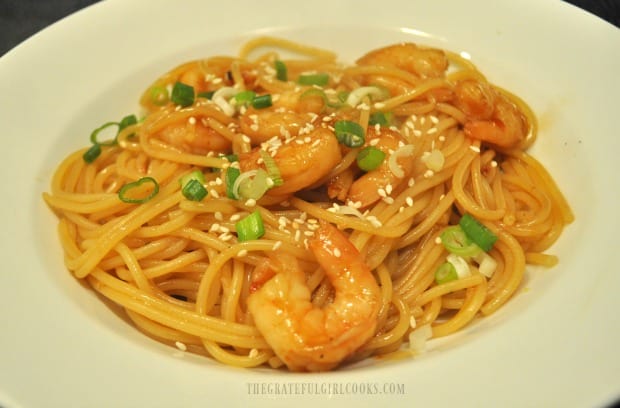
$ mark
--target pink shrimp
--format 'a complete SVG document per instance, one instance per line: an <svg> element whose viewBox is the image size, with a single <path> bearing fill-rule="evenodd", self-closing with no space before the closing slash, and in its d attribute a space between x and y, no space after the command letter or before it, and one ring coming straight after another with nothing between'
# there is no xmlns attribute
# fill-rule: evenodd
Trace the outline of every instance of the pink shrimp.
<svg viewBox="0 0 620 408"><path fill-rule="evenodd" d="M357 250L344 234L330 224L323 221L308 245L334 288L335 294L333 302L322 308L315 307L311 301L311 293L305 282L305 276L294 257L280 254L275 262L280 264L274 276L248 297L248 308L257 327L280 359L293 371L325 371L334 368L361 347L374 335L381 301L380 289L374 277Z"/></svg>
<svg viewBox="0 0 620 408"><path fill-rule="evenodd" d="M506 97L487 83L473 80L466 80L458 83L455 87L455 104L467 115L467 120L464 126L465 135L471 138L491 143L501 147L514 147L523 141L527 134L527 121L524 116L514 104Z"/></svg>

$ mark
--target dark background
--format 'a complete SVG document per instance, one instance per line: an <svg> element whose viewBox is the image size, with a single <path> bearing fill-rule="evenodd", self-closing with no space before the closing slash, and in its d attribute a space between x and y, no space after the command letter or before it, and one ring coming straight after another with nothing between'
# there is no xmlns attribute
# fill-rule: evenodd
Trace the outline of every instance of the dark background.
<svg viewBox="0 0 620 408"><path fill-rule="evenodd" d="M11 49L32 35L56 21L76 11L97 2L94 0L0 0L0 56L4 54ZM620 28L620 0L566 0L569 2L613 24Z"/></svg>

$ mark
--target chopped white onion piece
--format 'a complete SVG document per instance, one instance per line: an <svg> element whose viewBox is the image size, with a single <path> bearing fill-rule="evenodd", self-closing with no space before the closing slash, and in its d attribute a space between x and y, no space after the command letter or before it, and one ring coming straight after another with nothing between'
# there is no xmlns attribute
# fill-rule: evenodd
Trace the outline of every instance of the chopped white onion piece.
<svg viewBox="0 0 620 408"><path fill-rule="evenodd" d="M426 351L427 340L429 340L432 336L432 329L430 324L427 324L420 326L414 330L409 334L409 346L411 350L416 354L420 354Z"/></svg>
<svg viewBox="0 0 620 408"><path fill-rule="evenodd" d="M492 277L496 269L497 265L497 261L491 257L488 253L482 251L473 258L479 264L479 270L481 274L488 278Z"/></svg>
<svg viewBox="0 0 620 408"><path fill-rule="evenodd" d="M404 172L396 160L402 157L412 156L414 152L414 146L409 144L410 145L405 145L399 148L391 154L388 160L388 166L390 170L396 177L401 178L405 176Z"/></svg>
<svg viewBox="0 0 620 408"><path fill-rule="evenodd" d="M233 116L235 112L235 107L230 104L229 100L236 95L239 91L239 89L234 87L223 87L214 92L212 97L212 101L228 116Z"/></svg>
<svg viewBox="0 0 620 408"><path fill-rule="evenodd" d="M432 151L428 152L422 156L422 161L424 162L428 169L432 170L435 172L441 171L444 165L445 159L443 153L437 149L433 149Z"/></svg>
<svg viewBox="0 0 620 408"><path fill-rule="evenodd" d="M459 279L467 277L471 275L470 267L466 260L462 257L458 255L450 253L446 258L447 262L453 265L459 278Z"/></svg>
<svg viewBox="0 0 620 408"><path fill-rule="evenodd" d="M351 91L347 98L346 103L349 105L354 107L358 105L361 101L366 95L377 97L381 97L385 95L385 91L375 86L364 86Z"/></svg>

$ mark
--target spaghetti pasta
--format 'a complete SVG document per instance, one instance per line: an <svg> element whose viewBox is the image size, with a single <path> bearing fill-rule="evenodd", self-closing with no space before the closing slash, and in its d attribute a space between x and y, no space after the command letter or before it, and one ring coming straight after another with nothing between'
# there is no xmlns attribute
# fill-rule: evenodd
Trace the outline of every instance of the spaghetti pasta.
<svg viewBox="0 0 620 408"><path fill-rule="evenodd" d="M123 307L138 328L159 341L239 367L269 366L317 372L405 348L413 332L430 324L433 337L447 336L498 310L517 292L528 264L553 266L558 260L545 252L573 219L571 209L546 169L526 152L537 137L536 117L523 100L489 82L471 62L451 52L408 44L398 44L369 52L353 64L342 64L333 52L277 38L259 37L245 44L237 57L213 57L184 63L154 81L139 99L145 117L119 122L116 138L104 143L92 138L94 148L75 151L60 163L43 198L59 217L58 230L68 269L100 294ZM466 215L474 220L474 231L460 220ZM359 152L366 147L363 170L358 166Z"/></svg>

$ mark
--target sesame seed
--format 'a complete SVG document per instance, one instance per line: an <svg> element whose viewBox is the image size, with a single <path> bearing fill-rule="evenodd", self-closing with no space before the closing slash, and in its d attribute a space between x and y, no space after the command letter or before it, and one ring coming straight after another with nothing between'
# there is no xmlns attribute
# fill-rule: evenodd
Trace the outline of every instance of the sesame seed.
<svg viewBox="0 0 620 408"><path fill-rule="evenodd" d="M175 345L178 349L182 351L186 351L187 350L187 346L184 343L177 341L176 340Z"/></svg>
<svg viewBox="0 0 620 408"><path fill-rule="evenodd" d="M379 188L377 191L377 192L379 196L384 198L387 197L386 191L382 188Z"/></svg>
<svg viewBox="0 0 620 408"><path fill-rule="evenodd" d="M408 187L412 187L415 183L415 179L414 178L410 178L408 181Z"/></svg>
<svg viewBox="0 0 620 408"><path fill-rule="evenodd" d="M374 104L374 108L377 109L381 109L385 108L385 103L379 102L378 102Z"/></svg>
<svg viewBox="0 0 620 408"><path fill-rule="evenodd" d="M470 149L475 152L480 153L480 149L479 147L474 145L470 145Z"/></svg>
<svg viewBox="0 0 620 408"><path fill-rule="evenodd" d="M257 124L251 124L250 127L251 130L255 132L258 131L259 127L259 125Z"/></svg>
<svg viewBox="0 0 620 408"><path fill-rule="evenodd" d="M446 139L447 138L443 135L442 135L438 137L438 139L440 142L444 142Z"/></svg>
<svg viewBox="0 0 620 408"><path fill-rule="evenodd" d="M232 239L233 237L233 235L229 233L223 233L218 236L218 239L222 241L228 241Z"/></svg>
<svg viewBox="0 0 620 408"><path fill-rule="evenodd" d="M334 248L333 253L335 257L340 258L341 256L341 252L338 248Z"/></svg>
<svg viewBox="0 0 620 408"><path fill-rule="evenodd" d="M419 137L422 135L422 131L421 131L417 129L413 130L413 132L414 136Z"/></svg>
<svg viewBox="0 0 620 408"><path fill-rule="evenodd" d="M399 210L399 214L400 213L404 212L405 208L406 207L400 206L398 212Z"/></svg>
<svg viewBox="0 0 620 408"><path fill-rule="evenodd" d="M375 146L380 142L379 138L374 138L369 141L369 145L374 146Z"/></svg>
<svg viewBox="0 0 620 408"><path fill-rule="evenodd" d="M231 220L229 221L235 222L239 220L240 218L241 220L241 215L239 214L234 214L232 215L231 215L229 219Z"/></svg>
<svg viewBox="0 0 620 408"><path fill-rule="evenodd" d="M301 236L301 232L298 228L295 232L294 239L297 243L300 240Z"/></svg>
<svg viewBox="0 0 620 408"><path fill-rule="evenodd" d="M382 226L382 223L374 216L367 216L366 219L367 220L375 227L378 228Z"/></svg>
<svg viewBox="0 0 620 408"><path fill-rule="evenodd" d="M218 231L220 227L220 224L216 223L213 223L210 228L209 231L211 232Z"/></svg>
<svg viewBox="0 0 620 408"><path fill-rule="evenodd" d="M245 202L245 206L252 207L256 205L256 200L251 198L249 199Z"/></svg>
<svg viewBox="0 0 620 408"><path fill-rule="evenodd" d="M259 355L259 351L255 348L252 348L249 353L248 357L251 358L255 358Z"/></svg>
<svg viewBox="0 0 620 408"><path fill-rule="evenodd" d="M223 221L223 216L221 212L218 211L214 213L214 215L215 219L219 221Z"/></svg>
<svg viewBox="0 0 620 408"><path fill-rule="evenodd" d="M272 249L273 251L277 250L281 247L282 243L282 241L276 241L273 246Z"/></svg>
<svg viewBox="0 0 620 408"><path fill-rule="evenodd" d="M405 200L407 205L410 207L413 206L414 202L412 197L408 196Z"/></svg>
<svg viewBox="0 0 620 408"><path fill-rule="evenodd" d="M439 119L435 116L433 115L432 114L429 118L433 124L435 124L439 123Z"/></svg>
<svg viewBox="0 0 620 408"><path fill-rule="evenodd" d="M248 253L249 252L245 249L243 249L241 250L237 253L238 258L239 257L245 257Z"/></svg>
<svg viewBox="0 0 620 408"><path fill-rule="evenodd" d="M196 118L192 116L190 118L189 116L188 123L191 125L195 125L196 123Z"/></svg>
<svg viewBox="0 0 620 408"><path fill-rule="evenodd" d="M429 178L433 176L434 175L434 171L429 169L430 170L428 170L424 173L424 177L427 178Z"/></svg>
<svg viewBox="0 0 620 408"><path fill-rule="evenodd" d="M394 199L391 197L386 197L382 199L382 200L388 204L392 204L394 203Z"/></svg>
<svg viewBox="0 0 620 408"><path fill-rule="evenodd" d="M387 184L385 188L386 193L389 195L392 193L393 188L391 184Z"/></svg>
<svg viewBox="0 0 620 408"><path fill-rule="evenodd" d="M251 144L251 140L247 135L243 135L242 138L243 142L248 143L246 144Z"/></svg>
<svg viewBox="0 0 620 408"><path fill-rule="evenodd" d="M210 193L213 197L214 198L220 198L220 196L218 192L216 190L212 189L210 192Z"/></svg>
<svg viewBox="0 0 620 408"><path fill-rule="evenodd" d="M442 243L441 236L440 238L439 236L435 238L435 242L436 244L440 244Z"/></svg>
<svg viewBox="0 0 620 408"><path fill-rule="evenodd" d="M420 118L420 124L424 125L426 120L424 116Z"/></svg>
<svg viewBox="0 0 620 408"><path fill-rule="evenodd" d="M314 232L310 230L309 231L305 231L304 234L306 236L310 237L314 236Z"/></svg>
<svg viewBox="0 0 620 408"><path fill-rule="evenodd" d="M410 327L413 329L415 329L417 324L416 321L415 317L413 316L411 316L410 319Z"/></svg>
<svg viewBox="0 0 620 408"><path fill-rule="evenodd" d="M427 132L427 134L433 134L437 132L437 128L434 127L430 128Z"/></svg>
<svg viewBox="0 0 620 408"><path fill-rule="evenodd" d="M492 167L497 167L498 165L498 164L494 159L493 162L492 160L490 164L491 166Z"/></svg>
<svg viewBox="0 0 620 408"><path fill-rule="evenodd" d="M216 78L214 78L211 82L214 84L218 84L222 82L223 80L222 78L218 77Z"/></svg>

